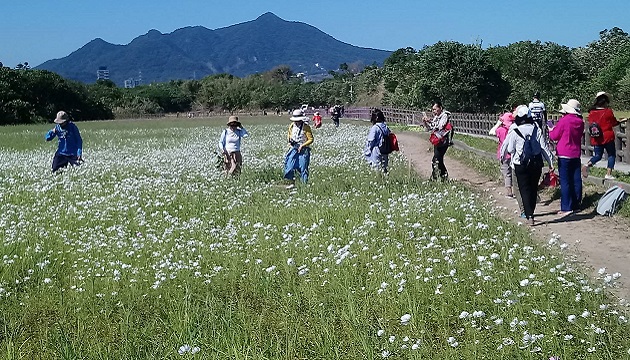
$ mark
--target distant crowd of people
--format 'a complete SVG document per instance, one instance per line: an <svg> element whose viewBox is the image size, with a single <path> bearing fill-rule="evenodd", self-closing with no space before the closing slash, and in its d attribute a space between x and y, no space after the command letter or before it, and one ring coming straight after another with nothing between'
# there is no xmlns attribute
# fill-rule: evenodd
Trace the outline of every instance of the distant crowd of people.
<svg viewBox="0 0 630 360"><path fill-rule="evenodd" d="M568 215L580 210L582 199L582 178L588 177L590 169L607 153L607 168L606 179L614 179L612 172L615 166L616 154L614 127L628 119L617 119L610 107L611 95L605 92L597 92L593 105L589 108L588 125L584 122L580 102L574 98L562 104L559 111L562 115L556 123L549 121L545 104L540 100L540 93L536 92L528 105L518 105L503 113L488 134L498 137L497 157L505 188L507 197L515 198L521 210L521 216L531 225L535 224L534 216L538 195L538 185L546 163L549 174L554 174L554 161L558 164L559 179L561 194L561 206L559 214ZM302 183L308 183L312 144L314 140L313 131L308 121L312 121L316 130L322 126L322 115L316 110L311 120L302 108L292 111L287 135L288 149L284 157L284 169L283 176L289 189L295 188L295 177L296 171ZM58 146L51 163L53 172L69 165L80 165L83 161L83 142L79 130L65 111L59 111L54 121L55 127L47 132L45 139L49 141L58 138ZM432 104L433 118L423 117L423 123L431 133L430 140L433 146L432 171L431 180L448 181L448 171L443 160L447 150L453 143L453 127L450 120L451 113L445 110L441 102L437 101ZM238 176L244 163L241 152L241 140L249 135L237 116L230 116L219 140L219 148L221 167L227 176ZM387 175L389 165L389 154L381 151L382 145L391 134L383 112L374 108L371 113L371 127L368 133L363 153L370 166ZM585 165L581 163L582 139L586 126L594 154ZM339 127L339 118L343 116L344 106L333 106L327 110L335 127ZM550 150L555 143L555 154Z"/></svg>

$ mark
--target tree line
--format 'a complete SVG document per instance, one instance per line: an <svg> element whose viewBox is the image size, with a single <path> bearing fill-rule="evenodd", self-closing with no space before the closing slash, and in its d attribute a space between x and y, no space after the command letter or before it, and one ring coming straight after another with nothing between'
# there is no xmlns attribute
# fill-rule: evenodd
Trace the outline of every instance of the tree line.
<svg viewBox="0 0 630 360"><path fill-rule="evenodd" d="M227 74L210 75L200 80L176 80L139 86L130 89L120 88L107 79L91 84L85 84L66 79L49 71L31 69L26 62L13 69L0 66L0 124L36 123L50 120L58 110L65 109L76 120L94 120L157 114L196 111L279 110L295 108L304 103L317 107L335 104L370 106L393 106L413 109L426 108L432 101L441 100L448 110L463 112L498 112L515 104L528 102L536 90L551 109L570 98L577 98L586 108L597 91L606 91L614 95L614 106L619 109L630 109L630 36L619 27L599 32L599 39L579 48L571 48L550 42L522 41L503 46L492 46L485 49L479 44L463 44L456 42L439 42L421 49L405 48L395 51L381 67L374 65L363 68L341 64L338 70L329 72L330 77L318 83L305 81L287 66L279 66L267 72L240 78Z"/></svg>

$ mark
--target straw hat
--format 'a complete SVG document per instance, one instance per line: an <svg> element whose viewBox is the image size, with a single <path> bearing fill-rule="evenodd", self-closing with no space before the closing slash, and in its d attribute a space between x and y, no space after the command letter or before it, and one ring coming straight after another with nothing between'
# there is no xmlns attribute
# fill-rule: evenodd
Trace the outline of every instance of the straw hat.
<svg viewBox="0 0 630 360"><path fill-rule="evenodd" d="M293 116L289 119L294 122L300 121L304 121L308 120L308 118L304 116L303 112L301 109L297 109L293 111L292 115Z"/></svg>
<svg viewBox="0 0 630 360"><path fill-rule="evenodd" d="M241 127L241 123L239 122L239 118L236 116L230 116L228 119L227 125L230 126L232 124L233 124L238 127Z"/></svg>
<svg viewBox="0 0 630 360"><path fill-rule="evenodd" d="M561 108L560 112L563 113L568 114L572 114L581 115L581 107L580 103L576 100L575 99L571 99L565 104L561 104Z"/></svg>

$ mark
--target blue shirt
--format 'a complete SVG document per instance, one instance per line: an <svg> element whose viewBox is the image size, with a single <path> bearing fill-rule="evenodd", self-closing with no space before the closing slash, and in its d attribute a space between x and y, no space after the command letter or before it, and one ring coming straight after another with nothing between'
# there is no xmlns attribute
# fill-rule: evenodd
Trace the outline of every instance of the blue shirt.
<svg viewBox="0 0 630 360"><path fill-rule="evenodd" d="M45 137L46 141L50 141L57 137L58 139L58 145L57 154L82 157L82 139L78 127L73 122L69 121L63 128L58 123L53 130L49 130Z"/></svg>

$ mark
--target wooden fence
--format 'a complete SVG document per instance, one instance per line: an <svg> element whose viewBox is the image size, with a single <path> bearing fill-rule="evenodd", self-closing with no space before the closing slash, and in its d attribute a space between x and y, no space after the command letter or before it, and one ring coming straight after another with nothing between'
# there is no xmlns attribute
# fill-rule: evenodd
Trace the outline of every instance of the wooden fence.
<svg viewBox="0 0 630 360"><path fill-rule="evenodd" d="M466 134L491 138L488 134L489 130L493 127L501 114L485 114L451 113L451 120L456 132ZM433 114L429 111L425 111L401 109L381 107L388 123L415 126L421 126L424 115L431 118ZM617 161L630 164L630 149L624 125L615 128L616 138L615 138ZM373 108L364 107L346 108L344 117L349 118L367 120L370 118L370 114ZM593 146L590 145L590 137L586 128L582 141L582 154L589 157L593 155ZM557 121L560 115L550 115L550 119Z"/></svg>

